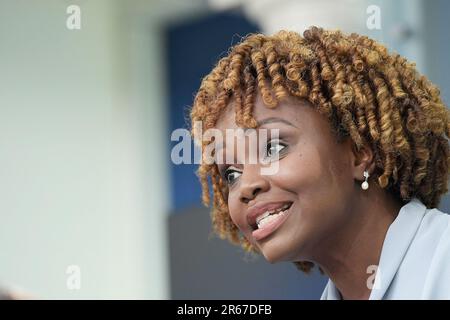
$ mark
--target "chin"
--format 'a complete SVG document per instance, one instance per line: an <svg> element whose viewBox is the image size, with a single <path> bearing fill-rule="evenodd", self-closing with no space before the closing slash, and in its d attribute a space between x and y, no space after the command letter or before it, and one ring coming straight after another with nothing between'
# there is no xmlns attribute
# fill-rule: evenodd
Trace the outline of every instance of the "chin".
<svg viewBox="0 0 450 320"><path fill-rule="evenodd" d="M265 243L264 245L260 247L260 251L266 260L268 262L272 264L279 262L287 261L291 261L289 257L292 255L292 252L288 252L284 246L282 247L275 245L271 243Z"/></svg>
<svg viewBox="0 0 450 320"><path fill-rule="evenodd" d="M291 262L298 261L300 257L303 259L306 255L304 254L306 250L305 245L302 241L297 241L294 243L288 244L285 239L280 238L278 239L271 239L265 243L259 246L259 251L269 263L273 264L279 262Z"/></svg>
<svg viewBox="0 0 450 320"><path fill-rule="evenodd" d="M263 252L264 257L268 263L269 262L270 264L274 264L278 262L285 261L276 255L267 254Z"/></svg>

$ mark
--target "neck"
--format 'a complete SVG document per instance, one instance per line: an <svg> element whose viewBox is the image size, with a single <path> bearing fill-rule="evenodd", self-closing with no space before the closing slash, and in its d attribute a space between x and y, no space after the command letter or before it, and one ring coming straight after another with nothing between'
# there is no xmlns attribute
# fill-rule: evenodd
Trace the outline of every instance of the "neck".
<svg viewBox="0 0 450 320"><path fill-rule="evenodd" d="M353 211L349 220L327 244L323 254L314 260L318 263L333 282L341 294L343 299L369 299L371 291L371 285L374 279L374 271L379 263L382 247L388 228L397 216L402 205L399 201L387 196L383 193L374 191L372 194L368 195L356 203L353 207Z"/></svg>

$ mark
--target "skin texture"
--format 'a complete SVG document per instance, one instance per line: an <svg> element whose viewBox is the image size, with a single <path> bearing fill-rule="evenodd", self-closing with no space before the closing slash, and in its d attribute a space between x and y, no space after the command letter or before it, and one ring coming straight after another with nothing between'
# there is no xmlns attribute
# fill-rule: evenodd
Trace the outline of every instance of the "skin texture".
<svg viewBox="0 0 450 320"><path fill-rule="evenodd" d="M282 120L264 124L257 129L279 129L282 145L276 144L279 155L279 169L275 175L261 175L262 163L250 164L248 160L248 144L243 159L235 159L234 163L219 164L218 168L225 180L229 179L228 207L231 219L243 234L261 253L271 263L282 261L311 261L317 263L332 280L342 294L343 299L367 299L371 293L366 281L370 275L367 271L368 266L378 264L384 238L388 228L399 212L402 203L369 179L369 190L362 190L363 173L366 168L371 175L375 167L372 150L366 146L357 151L350 139L338 142L328 122L309 102L291 97L284 99L276 109L268 108L257 93L253 113L255 120L259 123L266 118L278 118ZM248 209L256 204L274 201L293 201L289 217L275 232L263 239L256 241L252 236L253 229L247 222ZM231 100L215 126L225 134L225 129L238 129L235 119L234 100ZM224 154L235 151L227 149L227 142L225 138ZM258 145L265 146L268 141L258 141ZM289 121L291 126L282 121Z"/></svg>

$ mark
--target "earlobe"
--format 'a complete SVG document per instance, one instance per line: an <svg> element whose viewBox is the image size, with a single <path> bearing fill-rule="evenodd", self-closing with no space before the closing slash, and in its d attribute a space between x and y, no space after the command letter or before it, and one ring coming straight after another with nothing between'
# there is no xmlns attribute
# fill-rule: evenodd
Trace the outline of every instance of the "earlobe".
<svg viewBox="0 0 450 320"><path fill-rule="evenodd" d="M365 180L366 178L363 172L367 171L367 174L370 175L372 174L375 166L374 159L374 154L371 148L365 143L358 151L356 144L351 141L352 155L352 162L354 174L354 178L358 180Z"/></svg>

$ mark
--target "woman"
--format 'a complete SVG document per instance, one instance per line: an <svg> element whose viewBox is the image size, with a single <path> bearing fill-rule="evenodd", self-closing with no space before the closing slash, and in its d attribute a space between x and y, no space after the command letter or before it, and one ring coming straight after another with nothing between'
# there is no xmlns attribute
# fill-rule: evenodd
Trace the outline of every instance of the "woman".
<svg viewBox="0 0 450 320"><path fill-rule="evenodd" d="M201 144L205 160L212 142L214 162L203 161L198 170L203 190L203 202L208 206L212 187L212 221L214 229L219 235L249 251L260 253L270 262L291 261L302 271L307 272L316 265L330 278L321 299L450 299L450 217L435 208L447 190L449 158L449 112L440 97L438 89L416 71L414 65L397 54L390 54L384 46L364 36L312 27L301 36L295 32L281 31L274 35L251 34L234 46L202 81L191 111L194 138ZM241 128L270 131L265 139L258 135L256 145L265 161L249 162L249 144L236 154L236 136L226 136L227 131ZM223 133L224 140L218 148L215 139L206 138L200 133L210 129ZM263 174L262 169L277 163L277 169L271 174Z"/></svg>

